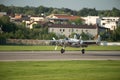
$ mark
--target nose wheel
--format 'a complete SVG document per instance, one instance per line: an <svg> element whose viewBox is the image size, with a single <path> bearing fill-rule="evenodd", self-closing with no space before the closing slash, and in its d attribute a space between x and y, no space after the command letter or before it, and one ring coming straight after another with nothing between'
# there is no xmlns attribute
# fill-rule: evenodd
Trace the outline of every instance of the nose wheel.
<svg viewBox="0 0 120 80"><path fill-rule="evenodd" d="M63 54L65 51L66 50L62 48L61 50L61 54Z"/></svg>

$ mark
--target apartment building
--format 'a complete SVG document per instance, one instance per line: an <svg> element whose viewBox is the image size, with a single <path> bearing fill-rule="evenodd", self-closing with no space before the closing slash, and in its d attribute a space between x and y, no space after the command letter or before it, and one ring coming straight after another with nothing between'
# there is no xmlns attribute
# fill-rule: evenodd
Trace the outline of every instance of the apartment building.
<svg viewBox="0 0 120 80"><path fill-rule="evenodd" d="M49 27L48 32L53 32L57 34L58 35L64 35L68 37L73 33L81 34L83 32L91 36L95 36L98 35L98 28L95 24L94 26L88 25L77 25L63 24L53 24L49 25L48 29Z"/></svg>
<svg viewBox="0 0 120 80"><path fill-rule="evenodd" d="M120 20L120 17L106 17L92 16L88 16L86 17L81 17L85 20L85 24L90 25L97 25L101 27L108 28L111 30L115 30L119 24Z"/></svg>
<svg viewBox="0 0 120 80"><path fill-rule="evenodd" d="M90 25L96 25L98 23L96 22L99 17L100 16L88 16L86 17L81 17L85 20L85 24Z"/></svg>
<svg viewBox="0 0 120 80"><path fill-rule="evenodd" d="M103 18L98 18L97 21L97 25L101 26L102 27L109 28L111 30L115 30L117 28L119 21L120 17L101 17Z"/></svg>

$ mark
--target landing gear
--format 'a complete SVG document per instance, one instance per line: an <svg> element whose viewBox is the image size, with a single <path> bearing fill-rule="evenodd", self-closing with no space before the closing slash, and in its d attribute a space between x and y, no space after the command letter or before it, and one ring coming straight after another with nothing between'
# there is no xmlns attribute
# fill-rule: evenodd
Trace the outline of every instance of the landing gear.
<svg viewBox="0 0 120 80"><path fill-rule="evenodd" d="M83 49L81 51L83 55L85 53L85 49Z"/></svg>
<svg viewBox="0 0 120 80"><path fill-rule="evenodd" d="M66 51L65 50L63 47L61 50L61 54L62 54Z"/></svg>

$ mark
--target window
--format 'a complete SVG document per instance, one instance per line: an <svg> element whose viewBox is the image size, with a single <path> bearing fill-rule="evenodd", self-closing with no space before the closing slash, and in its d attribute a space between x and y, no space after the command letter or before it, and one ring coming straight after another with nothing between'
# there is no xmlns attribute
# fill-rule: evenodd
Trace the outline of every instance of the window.
<svg viewBox="0 0 120 80"><path fill-rule="evenodd" d="M74 32L74 29L72 27L72 32Z"/></svg>
<svg viewBox="0 0 120 80"><path fill-rule="evenodd" d="M60 28L60 33L62 31Z"/></svg>
<svg viewBox="0 0 120 80"><path fill-rule="evenodd" d="M63 33L65 30L66 29L63 29Z"/></svg>
<svg viewBox="0 0 120 80"><path fill-rule="evenodd" d="M52 32L54 32L54 29L52 29Z"/></svg>
<svg viewBox="0 0 120 80"><path fill-rule="evenodd" d="M101 24L104 25L105 25L105 23Z"/></svg>
<svg viewBox="0 0 120 80"><path fill-rule="evenodd" d="M88 32L88 30L85 31Z"/></svg>
<svg viewBox="0 0 120 80"><path fill-rule="evenodd" d="M69 31L70 32L71 32L70 28Z"/></svg>
<svg viewBox="0 0 120 80"><path fill-rule="evenodd" d="M76 29L76 32L78 32L78 29Z"/></svg>
<svg viewBox="0 0 120 80"><path fill-rule="evenodd" d="M80 31L83 32L83 30Z"/></svg>

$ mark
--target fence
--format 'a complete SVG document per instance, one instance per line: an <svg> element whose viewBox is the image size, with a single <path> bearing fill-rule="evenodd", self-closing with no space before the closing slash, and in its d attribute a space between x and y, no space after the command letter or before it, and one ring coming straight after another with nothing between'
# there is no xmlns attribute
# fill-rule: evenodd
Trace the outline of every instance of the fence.
<svg viewBox="0 0 120 80"><path fill-rule="evenodd" d="M49 45L50 44L50 40L37 40L23 39L7 39L6 42L6 44L21 45Z"/></svg>

